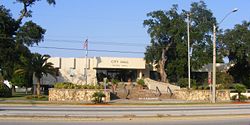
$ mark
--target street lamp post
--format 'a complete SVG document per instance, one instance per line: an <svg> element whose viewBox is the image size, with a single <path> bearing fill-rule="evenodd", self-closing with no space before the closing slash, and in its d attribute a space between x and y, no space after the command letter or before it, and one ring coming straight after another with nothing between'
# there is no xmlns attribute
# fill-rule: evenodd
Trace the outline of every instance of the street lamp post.
<svg viewBox="0 0 250 125"><path fill-rule="evenodd" d="M213 24L213 67L212 82L212 103L215 103L216 101L216 30L217 28L215 24ZM218 24L218 27L226 18L227 17L232 13L238 11L238 9L236 8L234 9L225 16Z"/></svg>

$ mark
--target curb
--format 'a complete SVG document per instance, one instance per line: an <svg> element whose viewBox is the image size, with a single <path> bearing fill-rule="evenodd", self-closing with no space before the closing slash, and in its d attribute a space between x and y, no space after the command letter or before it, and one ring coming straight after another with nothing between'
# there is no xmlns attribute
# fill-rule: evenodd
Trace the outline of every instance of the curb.
<svg viewBox="0 0 250 125"><path fill-rule="evenodd" d="M233 114L223 115L223 116L219 114L215 115L187 115L189 116L184 115L180 115L156 116L132 116L134 115L128 116L62 116L44 116L32 115L28 116L10 115L0 115L0 120L21 119L19 120L74 120L89 121L93 121L112 120L121 120L144 119L145 121L145 117L147 119L154 119L159 120L159 119L163 120L180 119L180 120L187 119L208 118L218 118L216 119L225 118L236 118L234 117L241 118L249 118L250 116L250 114L237 114L231 115Z"/></svg>

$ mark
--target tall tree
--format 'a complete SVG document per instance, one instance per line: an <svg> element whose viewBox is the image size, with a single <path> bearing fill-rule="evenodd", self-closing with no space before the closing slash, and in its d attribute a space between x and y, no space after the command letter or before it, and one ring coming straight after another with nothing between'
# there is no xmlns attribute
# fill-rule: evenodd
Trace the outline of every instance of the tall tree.
<svg viewBox="0 0 250 125"><path fill-rule="evenodd" d="M235 65L229 69L229 73L233 76L236 82L245 84L249 89L250 87L250 22L245 21L244 20L242 24L238 24L232 29L228 29L224 31L226 32L222 35L221 44L223 51L224 49L225 56L227 56L230 62L231 63Z"/></svg>
<svg viewBox="0 0 250 125"><path fill-rule="evenodd" d="M43 37L45 33L45 29L44 29L35 23L31 21L28 21L23 23L23 19L26 17L31 17L31 12L32 12L29 8L35 4L37 2L41 0L16 0L16 2L23 4L23 7L20 13L21 13L19 18L18 19L14 19L10 13L10 10L6 9L3 5L0 5L0 54L1 52L0 59L0 68L2 73L4 77L4 79L11 80L14 70L16 64L20 63L20 56L25 55L25 53L30 53L28 47L34 44L37 44L43 40ZM46 1L50 4L55 4L55 0L48 0Z"/></svg>
<svg viewBox="0 0 250 125"><path fill-rule="evenodd" d="M166 12L162 11L155 11L147 14L147 16L151 17L152 19L145 20L144 22L144 26L148 26L148 33L150 34L151 38L151 45L146 48L145 58L148 63L153 63L157 64L158 69L161 76L161 81L164 82L168 82L167 77L166 69L165 65L168 61L169 59L168 52L170 52L170 48L175 46L175 43L181 39L179 36L183 33L184 27L182 26L186 23L183 21L183 17L180 16L177 12L177 5L174 5L172 9Z"/></svg>
<svg viewBox="0 0 250 125"><path fill-rule="evenodd" d="M37 85L36 83L37 87L36 86L37 90L37 92L36 90L38 96L40 96L40 88L41 82L40 84L41 78L44 76L42 75L47 75L49 74L53 76L55 76L55 70L53 66L53 63L48 62L47 64L47 60L51 57L48 55L41 55L37 53L33 54L33 55L29 66L25 65L22 67L21 67L15 71L18 74L34 74L34 75L37 79Z"/></svg>
<svg viewBox="0 0 250 125"><path fill-rule="evenodd" d="M178 6L174 5L169 11L155 11L146 15L151 18L144 21L143 25L148 27L148 32L151 38L151 45L146 47L145 57L146 63L157 64L157 68L161 76L161 81L166 82L168 78L172 82L176 82L180 78L187 77L187 32L186 34L187 25L185 21L187 13L190 13L190 32L191 40L190 42L192 50L192 54L191 63L192 69L197 69L201 67L205 64L212 62L212 43L211 39L212 25L216 24L216 20L213 16L212 12L208 9L203 1L192 3L190 11L186 11L184 10L180 13L178 13Z"/></svg>

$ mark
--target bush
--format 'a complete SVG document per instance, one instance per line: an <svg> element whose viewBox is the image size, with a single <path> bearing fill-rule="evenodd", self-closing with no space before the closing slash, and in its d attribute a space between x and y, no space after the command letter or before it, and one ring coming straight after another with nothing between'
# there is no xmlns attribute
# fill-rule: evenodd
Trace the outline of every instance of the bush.
<svg viewBox="0 0 250 125"><path fill-rule="evenodd" d="M235 91L238 93L246 92L247 89L246 89L245 85L241 84L235 84L234 87Z"/></svg>
<svg viewBox="0 0 250 125"><path fill-rule="evenodd" d="M96 86L96 89L104 89L104 86L100 85Z"/></svg>
<svg viewBox="0 0 250 125"><path fill-rule="evenodd" d="M137 79L137 84L141 86L145 86L145 83L143 79L139 79L138 81Z"/></svg>
<svg viewBox="0 0 250 125"><path fill-rule="evenodd" d="M199 86L192 86L193 89L204 90L209 90L211 88L207 85L201 85Z"/></svg>
<svg viewBox="0 0 250 125"><path fill-rule="evenodd" d="M0 97L11 97L12 96L12 92L10 88L6 85L4 83L0 83Z"/></svg>
<svg viewBox="0 0 250 125"><path fill-rule="evenodd" d="M68 82L62 82L60 83L56 83L54 86L54 88L61 89L103 89L103 86L96 85L98 86L90 85L79 85Z"/></svg>
<svg viewBox="0 0 250 125"><path fill-rule="evenodd" d="M239 97L240 101L244 101L248 99L247 96L243 95L240 95L240 99Z"/></svg>
<svg viewBox="0 0 250 125"><path fill-rule="evenodd" d="M236 100L237 99L237 95L233 95L231 98L231 100Z"/></svg>
<svg viewBox="0 0 250 125"><path fill-rule="evenodd" d="M247 89L246 88L243 84L235 84L234 87L235 90L238 94L238 96L239 98L240 96L239 101L243 101L247 99L247 97L243 97L245 96L240 93L246 92Z"/></svg>
<svg viewBox="0 0 250 125"><path fill-rule="evenodd" d="M117 85L120 81L116 79L112 79L111 82L113 85Z"/></svg>
<svg viewBox="0 0 250 125"><path fill-rule="evenodd" d="M92 98L94 98L92 101L97 104L98 103L103 103L103 100L102 99L107 96L102 92L95 92L92 96Z"/></svg>
<svg viewBox="0 0 250 125"><path fill-rule="evenodd" d="M233 95L231 98L231 100L237 101L236 100L240 101L244 101L248 99L247 96L243 95L240 95L240 98L236 98L239 96L237 95Z"/></svg>
<svg viewBox="0 0 250 125"><path fill-rule="evenodd" d="M177 85L178 85L182 88L187 88L188 86L188 78L180 78L177 83ZM196 85L196 80L192 79L190 79L190 83L192 88L197 88Z"/></svg>
<svg viewBox="0 0 250 125"><path fill-rule="evenodd" d="M216 83L218 86L217 90L218 89L227 89L232 85L234 80L232 76L229 74L225 72L217 72L216 75Z"/></svg>
<svg viewBox="0 0 250 125"><path fill-rule="evenodd" d="M68 89L73 86L73 84L68 82L62 82L60 83L56 83L54 86L54 88L63 89Z"/></svg>

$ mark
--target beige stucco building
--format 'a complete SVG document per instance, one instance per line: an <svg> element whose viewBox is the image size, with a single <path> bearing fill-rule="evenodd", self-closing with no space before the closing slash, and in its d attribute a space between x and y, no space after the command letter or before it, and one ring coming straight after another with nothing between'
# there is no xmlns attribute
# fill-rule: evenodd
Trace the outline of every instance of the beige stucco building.
<svg viewBox="0 0 250 125"><path fill-rule="evenodd" d="M56 82L70 82L78 84L95 84L98 82L102 82L105 77L109 79L113 78L123 82L127 82L128 80L137 81L135 80L143 77L148 78L150 74L150 71L146 66L145 60L142 58L131 58L109 57L104 57L82 58L68 58L52 57L47 61L53 63L55 68L57 69L57 73L56 78L53 77L49 75L45 76L41 79L41 83L44 85L52 85ZM86 68L87 70L84 69ZM86 76L87 73L87 78Z"/></svg>

